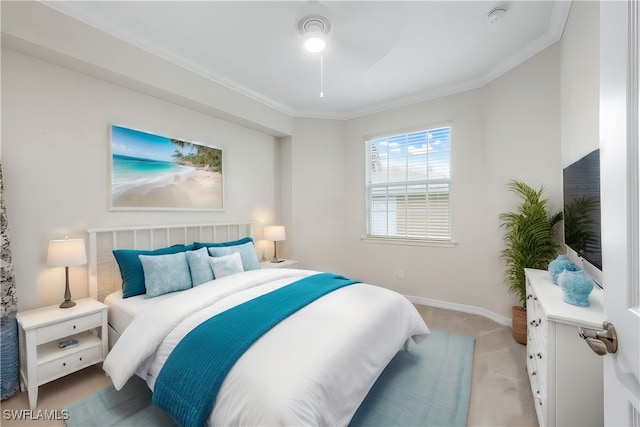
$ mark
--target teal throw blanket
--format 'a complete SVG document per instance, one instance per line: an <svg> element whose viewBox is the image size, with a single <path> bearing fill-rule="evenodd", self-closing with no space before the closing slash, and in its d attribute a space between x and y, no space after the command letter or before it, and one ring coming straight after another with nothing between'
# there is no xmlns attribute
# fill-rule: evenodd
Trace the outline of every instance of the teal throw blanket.
<svg viewBox="0 0 640 427"><path fill-rule="evenodd" d="M235 363L254 342L285 318L324 295L340 288L358 282L330 273L323 273L307 277L241 304L214 316L197 326L182 339L169 356L156 380L152 400L153 404L168 411L181 426L204 426L212 408L219 389L227 374Z"/></svg>

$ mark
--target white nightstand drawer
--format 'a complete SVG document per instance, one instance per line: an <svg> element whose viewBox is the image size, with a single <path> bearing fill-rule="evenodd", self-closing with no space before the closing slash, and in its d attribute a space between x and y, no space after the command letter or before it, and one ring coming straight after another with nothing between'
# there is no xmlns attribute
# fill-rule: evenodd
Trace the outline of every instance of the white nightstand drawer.
<svg viewBox="0 0 640 427"><path fill-rule="evenodd" d="M74 352L42 364L38 368L38 383L44 383L56 378L66 375L79 369L96 363L102 361L102 353L99 341L98 344L92 347L75 351L72 349L66 351L72 351Z"/></svg>
<svg viewBox="0 0 640 427"><path fill-rule="evenodd" d="M37 329L37 344L45 343L57 339L61 338L94 328L100 327L102 324L102 313L95 313L93 314L77 318L50 325L41 327Z"/></svg>

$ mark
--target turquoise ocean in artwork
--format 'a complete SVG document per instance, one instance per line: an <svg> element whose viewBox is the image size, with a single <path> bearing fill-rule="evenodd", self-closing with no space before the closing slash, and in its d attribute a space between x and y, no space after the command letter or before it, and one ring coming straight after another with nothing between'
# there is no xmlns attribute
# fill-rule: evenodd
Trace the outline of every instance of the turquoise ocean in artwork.
<svg viewBox="0 0 640 427"><path fill-rule="evenodd" d="M192 174L195 170L195 167L182 166L171 162L159 161L113 154L112 159L112 197L116 197L120 195L128 189L148 184L157 184L174 180L176 176Z"/></svg>

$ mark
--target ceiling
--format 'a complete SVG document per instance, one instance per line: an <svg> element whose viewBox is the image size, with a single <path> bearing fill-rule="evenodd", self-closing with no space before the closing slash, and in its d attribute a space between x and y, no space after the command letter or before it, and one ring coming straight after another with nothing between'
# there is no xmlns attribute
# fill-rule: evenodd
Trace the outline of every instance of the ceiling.
<svg viewBox="0 0 640 427"><path fill-rule="evenodd" d="M328 1L321 4L331 25L327 46L322 55L322 81L324 97L320 98L321 54L306 52L296 27L298 19L310 7L309 2L289 1L68 1L41 3L268 105L290 116L346 119L481 87L559 40L568 16L571 2L566 0L526 1ZM487 21L486 15L495 7L503 7L508 12L494 24Z"/></svg>

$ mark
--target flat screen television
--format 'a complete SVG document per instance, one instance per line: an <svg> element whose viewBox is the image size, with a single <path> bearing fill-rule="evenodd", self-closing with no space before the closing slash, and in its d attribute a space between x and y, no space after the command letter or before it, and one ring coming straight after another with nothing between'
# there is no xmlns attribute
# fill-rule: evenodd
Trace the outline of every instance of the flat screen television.
<svg viewBox="0 0 640 427"><path fill-rule="evenodd" d="M601 225L600 194L600 153L599 148L563 169L564 222L564 239L567 246L577 253L578 257L582 258L602 272Z"/></svg>

